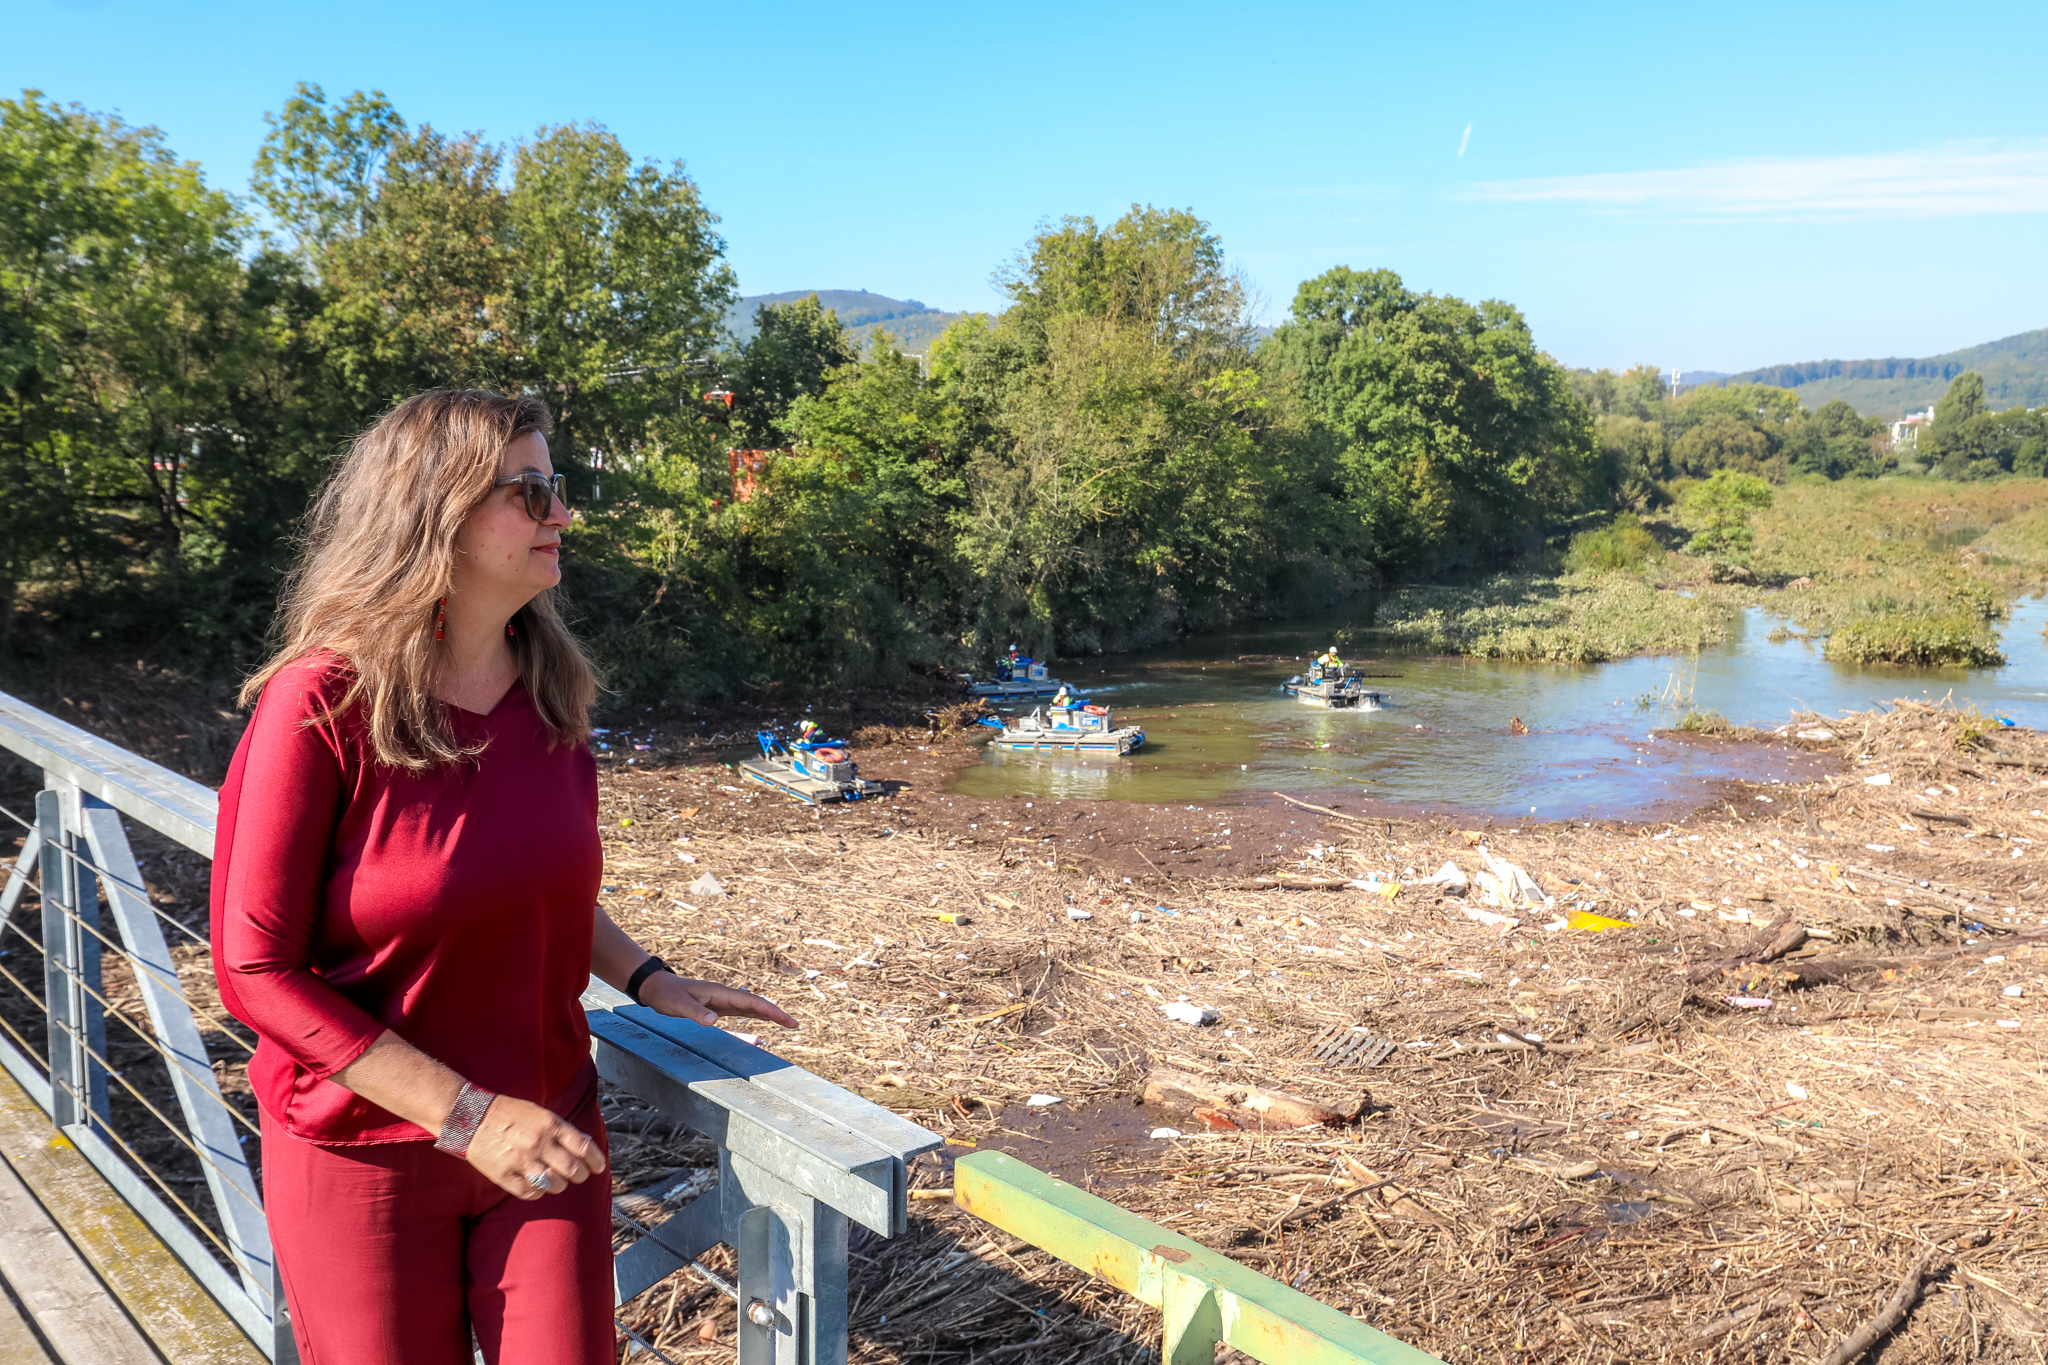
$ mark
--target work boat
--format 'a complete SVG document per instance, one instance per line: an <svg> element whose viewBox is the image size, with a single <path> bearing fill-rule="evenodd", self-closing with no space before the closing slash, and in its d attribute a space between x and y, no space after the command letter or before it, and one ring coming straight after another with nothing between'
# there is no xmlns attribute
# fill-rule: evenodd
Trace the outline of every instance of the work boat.
<svg viewBox="0 0 2048 1365"><path fill-rule="evenodd" d="M777 790L809 804L833 801L855 801L885 793L881 783L859 778L856 765L846 755L844 739L786 742L771 730L761 730L756 737L763 756L738 764L743 779Z"/></svg>
<svg viewBox="0 0 2048 1365"><path fill-rule="evenodd" d="M1283 685L1283 689L1303 704L1323 708L1376 710L1384 704L1384 693L1367 688L1358 670L1348 665L1327 666L1315 665L1308 674L1291 677Z"/></svg>
<svg viewBox="0 0 2048 1365"><path fill-rule="evenodd" d="M994 675L990 680L976 681L972 673L958 674L959 681L969 698L990 702L1034 701L1053 697L1061 690L1062 684L1049 676L1048 665L1026 657L1013 657L997 661Z"/></svg>
<svg viewBox="0 0 2048 1365"><path fill-rule="evenodd" d="M1115 727L1109 709L1077 699L1067 706L1039 707L1024 717L1007 723L987 718L980 723L1000 731L989 742L993 747L1022 752L1072 753L1087 755L1120 756L1134 752L1144 745L1144 732L1136 726Z"/></svg>

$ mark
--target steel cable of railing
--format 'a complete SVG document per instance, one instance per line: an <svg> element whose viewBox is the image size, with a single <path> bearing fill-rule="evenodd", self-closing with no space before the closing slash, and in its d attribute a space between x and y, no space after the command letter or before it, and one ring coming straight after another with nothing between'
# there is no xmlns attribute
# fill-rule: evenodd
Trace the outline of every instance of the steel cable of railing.
<svg viewBox="0 0 2048 1365"><path fill-rule="evenodd" d="M260 1214L263 1210L260 1202L233 1179L232 1172L215 1161L176 1123L165 1115L146 1097L110 1062L93 1049L73 1028L61 1021L52 1021L109 1075L115 1079L183 1144L189 1149L201 1164L226 1178L225 1183ZM114 1131L111 1126L102 1122L101 1126L111 1135Z"/></svg>
<svg viewBox="0 0 2048 1365"><path fill-rule="evenodd" d="M738 1287L692 1257L686 1255L660 1237L657 1231L625 1214L614 1205L612 1212L613 1218L639 1232L676 1257L713 1288L737 1302L739 1295Z"/></svg>
<svg viewBox="0 0 2048 1365"><path fill-rule="evenodd" d="M109 1125L87 1123L87 1131L103 1134L117 1144L135 1166L140 1169L185 1216L190 1223L218 1249L229 1265L237 1264L234 1253L217 1233L170 1187L165 1178L146 1162L120 1134Z"/></svg>
<svg viewBox="0 0 2048 1365"><path fill-rule="evenodd" d="M78 853L74 848L60 843L56 846L61 855L90 870L103 879L123 887L138 896L156 916L201 947L211 949L207 939L157 906L149 897L146 888L117 875ZM0 805L0 814L31 830L37 828L16 812Z"/></svg>
<svg viewBox="0 0 2048 1365"><path fill-rule="evenodd" d="M200 1073L193 1070L150 1033L146 1032L117 1006L102 995L66 964L57 963L57 969L101 1004L104 1012L120 1020L143 1042L189 1079L218 1082L211 1072ZM261 1137L259 1128L212 1088L204 1087L201 1091L222 1107L253 1136Z"/></svg>
<svg viewBox="0 0 2048 1365"><path fill-rule="evenodd" d="M186 999L182 982L174 977L168 977L125 947L108 936L69 907L57 902L45 902L55 905L66 918L86 931L129 963L131 968L145 972L156 981L176 992L181 999ZM208 1014L207 1018L227 1037L253 1056L255 1047L224 1026L221 1021Z"/></svg>
<svg viewBox="0 0 2048 1365"><path fill-rule="evenodd" d="M642 1349L649 1352L666 1365L680 1365L675 1359L664 1352L651 1341L620 1320L615 1318L615 1327L627 1336Z"/></svg>
<svg viewBox="0 0 2048 1365"><path fill-rule="evenodd" d="M4 966L0 964L0 974L38 1008L38 1012L48 1015L48 1004L29 987ZM34 1058L36 1050L6 1019L0 1017L0 1027L5 1027L10 1035L19 1042L25 1055Z"/></svg>

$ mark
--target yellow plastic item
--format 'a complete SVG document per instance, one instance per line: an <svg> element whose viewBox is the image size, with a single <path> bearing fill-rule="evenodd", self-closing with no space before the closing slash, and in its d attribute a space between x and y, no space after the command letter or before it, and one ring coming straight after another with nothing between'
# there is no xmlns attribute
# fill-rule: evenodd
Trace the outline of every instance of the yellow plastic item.
<svg viewBox="0 0 2048 1365"><path fill-rule="evenodd" d="M1568 913L1566 922L1569 929L1593 932L1636 927L1630 922L1606 917L1583 910L1574 909Z"/></svg>

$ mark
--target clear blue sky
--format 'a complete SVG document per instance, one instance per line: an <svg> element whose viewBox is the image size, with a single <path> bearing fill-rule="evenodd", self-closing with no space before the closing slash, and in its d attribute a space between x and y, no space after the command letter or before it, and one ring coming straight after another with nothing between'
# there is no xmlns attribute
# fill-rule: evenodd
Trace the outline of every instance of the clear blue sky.
<svg viewBox="0 0 2048 1365"><path fill-rule="evenodd" d="M988 276L1044 220L1071 213L1110 218L1135 201L1190 208L1211 222L1278 319L1299 281L1334 265L1393 268L1415 287L1519 305L1544 347L1569 364L1731 370L1804 358L1925 355L2048 325L2048 5L1900 5L1040 5L718 4L177 3L173 0L8 0L0 10L0 91L27 87L158 127L217 184L241 191L265 125L297 80L385 90L409 121L515 139L546 123L598 120L641 157L684 160L717 213L744 291L859 287L955 309L996 306Z"/></svg>

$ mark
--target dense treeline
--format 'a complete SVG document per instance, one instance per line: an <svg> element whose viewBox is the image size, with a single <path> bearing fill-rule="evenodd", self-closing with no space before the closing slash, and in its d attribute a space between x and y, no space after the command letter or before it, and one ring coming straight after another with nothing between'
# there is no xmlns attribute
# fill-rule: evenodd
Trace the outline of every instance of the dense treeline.
<svg viewBox="0 0 2048 1365"><path fill-rule="evenodd" d="M1639 367L1626 371L1576 371L1572 376L1575 391L1596 417L1601 460L1609 485L1620 490L1624 504L1639 510L1667 500L1673 488L1725 469L1779 483L1800 475L1834 478L1926 473L1948 478L1975 479L2010 473L2038 477L2048 474L2048 408L1990 412L1982 377L1972 370L1957 374L1928 424L1903 440L1894 440L1889 424L1865 418L1839 399L1806 412L1793 390L1756 383L1699 388L1672 397L1653 368Z"/></svg>
<svg viewBox="0 0 2048 1365"><path fill-rule="evenodd" d="M152 131L30 94L0 104L0 479L15 513L0 556L0 649L69 651L89 636L226 673L257 655L298 518L336 452L390 403L430 386L475 384L542 395L558 415L553 454L577 498L569 597L622 693L700 695L749 682L887 681L912 664L968 664L1012 642L1040 652L1125 647L1240 617L1325 602L1368 582L1497 564L1605 512L1655 502L1673 480L1723 469L1874 473L1888 460L1853 411L1802 415L1784 390L1716 391L1669 403L1649 372L1571 376L1541 352L1514 308L1413 292L1391 273L1334 270L1301 286L1287 318L1263 344L1218 238L1193 214L1138 206L1112 224L1071 218L1037 232L1000 276L1009 306L955 323L920 362L880 336L863 349L815 299L762 308L744 346L721 334L737 291L712 214L682 166L637 161L601 126L554 126L509 146L410 124L376 93L334 101L306 85L270 119L247 200L212 187ZM1958 406L1931 435L1959 473L2040 463L2024 439L1999 463L2014 422Z"/></svg>

